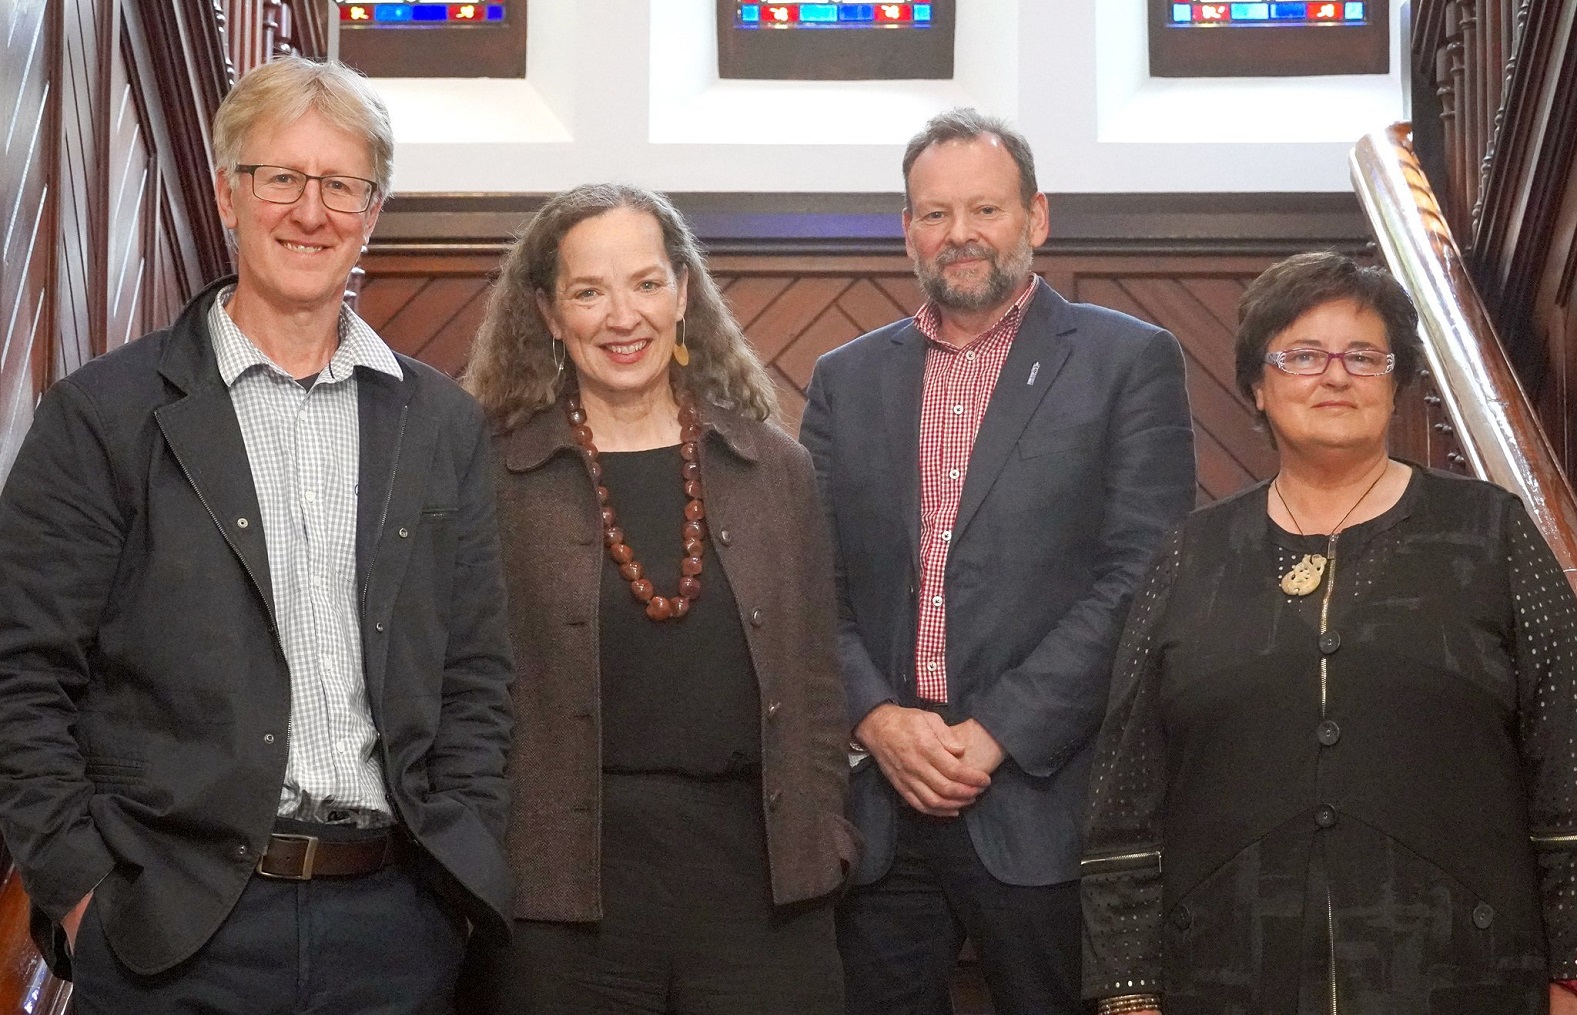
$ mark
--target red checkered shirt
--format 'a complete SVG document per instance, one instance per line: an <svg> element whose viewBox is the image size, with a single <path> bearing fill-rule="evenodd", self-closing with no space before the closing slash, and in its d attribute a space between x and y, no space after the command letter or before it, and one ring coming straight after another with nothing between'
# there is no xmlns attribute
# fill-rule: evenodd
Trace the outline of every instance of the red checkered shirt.
<svg viewBox="0 0 1577 1015"><path fill-rule="evenodd" d="M949 701L946 659L946 605L945 574L951 538L972 449L1002 368L1017 333L1024 308L1036 290L1034 279L996 324L961 348L942 341L940 311L929 301L915 316L915 327L929 340L924 375L920 425L919 458L921 512L920 527L920 574L915 662L917 694L921 699L938 702Z"/></svg>

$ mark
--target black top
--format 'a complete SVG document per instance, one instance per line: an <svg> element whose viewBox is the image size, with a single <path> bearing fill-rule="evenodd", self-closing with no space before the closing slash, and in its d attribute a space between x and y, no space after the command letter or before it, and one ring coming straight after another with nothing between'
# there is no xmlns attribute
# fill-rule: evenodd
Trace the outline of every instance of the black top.
<svg viewBox="0 0 1577 1015"><path fill-rule="evenodd" d="M611 559L604 555L599 614L603 770L610 772L665 772L704 777L758 775L761 761L758 687L735 599L709 540L701 578L702 592L682 621L652 622ZM603 476L627 542L660 596L676 594L683 551L681 532L687 498L683 492L678 446L637 452L600 454Z"/></svg>
<svg viewBox="0 0 1577 1015"><path fill-rule="evenodd" d="M1324 1012L1373 1015L1544 1011L1547 977L1577 976L1577 912L1573 911L1577 806L1577 601L1553 557L1515 497L1487 484L1417 469L1402 499L1388 512L1330 538L1289 533L1268 519L1264 485L1196 513L1164 548L1128 619L1094 774L1084 876L1087 993L1095 996L1158 992L1168 1012ZM1305 553L1331 557L1317 590L1303 597L1286 594L1278 582Z"/></svg>

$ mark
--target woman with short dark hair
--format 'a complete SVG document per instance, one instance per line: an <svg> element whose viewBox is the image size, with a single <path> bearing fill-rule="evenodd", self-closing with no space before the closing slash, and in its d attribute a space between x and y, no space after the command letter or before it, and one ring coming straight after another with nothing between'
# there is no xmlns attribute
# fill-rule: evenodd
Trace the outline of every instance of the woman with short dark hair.
<svg viewBox="0 0 1577 1015"><path fill-rule="evenodd" d="M1271 267L1242 296L1237 354L1239 384L1263 415L1281 458L1275 479L1194 513L1166 545L1133 607L1119 652L1092 785L1083 876L1086 992L1106 1012L1376 1015L1529 1015L1577 1010L1577 736L1577 598L1518 499L1494 486L1392 460L1385 443L1398 389L1416 374L1421 355L1412 303L1392 276L1335 254L1304 254Z"/></svg>
<svg viewBox="0 0 1577 1015"><path fill-rule="evenodd" d="M495 423L499 520L517 666L509 854L515 878L515 939L508 950L476 955L465 1009L519 1013L730 1012L842 1015L842 983L830 903L856 856L856 836L842 815L848 767L830 546L807 453L773 422L775 390L710 278L690 230L663 196L629 186L591 185L560 193L544 205L505 260L465 381Z"/></svg>

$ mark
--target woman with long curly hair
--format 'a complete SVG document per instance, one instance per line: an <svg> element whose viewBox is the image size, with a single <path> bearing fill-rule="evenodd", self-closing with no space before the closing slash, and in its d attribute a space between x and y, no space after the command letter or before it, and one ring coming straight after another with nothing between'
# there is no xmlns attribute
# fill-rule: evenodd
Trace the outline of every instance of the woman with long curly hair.
<svg viewBox="0 0 1577 1015"><path fill-rule="evenodd" d="M510 842L516 922L512 946L473 958L472 1008L514 1012L841 1013L842 986L830 905L858 847L842 812L847 767L830 548L807 454L771 420L777 404L772 383L727 309L682 218L663 196L626 185L587 185L554 196L538 213L504 262L465 380L495 425L498 502L517 664Z"/></svg>

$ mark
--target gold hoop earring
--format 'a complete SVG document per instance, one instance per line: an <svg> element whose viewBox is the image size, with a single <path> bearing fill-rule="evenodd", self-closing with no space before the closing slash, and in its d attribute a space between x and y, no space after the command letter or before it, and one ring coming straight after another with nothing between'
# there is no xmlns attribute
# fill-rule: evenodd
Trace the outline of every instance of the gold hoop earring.
<svg viewBox="0 0 1577 1015"><path fill-rule="evenodd" d="M690 353L686 344L685 335L685 320L681 318L676 321L677 337L672 353L674 361L682 368L688 366L690 362Z"/></svg>
<svg viewBox="0 0 1577 1015"><path fill-rule="evenodd" d="M550 340L552 349L552 357L555 364L557 374L561 376L564 370L565 346L563 342L556 339Z"/></svg>

